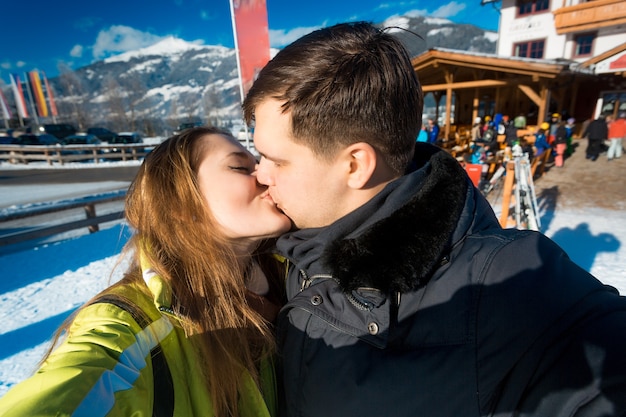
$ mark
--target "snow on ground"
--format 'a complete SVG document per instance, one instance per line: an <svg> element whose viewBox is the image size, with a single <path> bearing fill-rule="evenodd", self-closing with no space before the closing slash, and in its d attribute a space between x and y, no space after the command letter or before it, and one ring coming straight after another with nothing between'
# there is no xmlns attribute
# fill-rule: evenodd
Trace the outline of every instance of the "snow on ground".
<svg viewBox="0 0 626 417"><path fill-rule="evenodd" d="M118 256L130 232L123 222L96 233L42 246L36 249L0 256L0 397L16 383L28 377L36 368L55 330L70 313L95 294L120 278L125 267L124 263L114 269ZM605 283L616 287L626 295L626 212L597 209L573 210L541 213L543 232L564 248L573 260ZM76 190L76 184L30 187L0 187L0 210L18 210L28 202L43 201L55 196L66 198ZM93 194L120 184L102 183L88 185L89 192Z"/></svg>

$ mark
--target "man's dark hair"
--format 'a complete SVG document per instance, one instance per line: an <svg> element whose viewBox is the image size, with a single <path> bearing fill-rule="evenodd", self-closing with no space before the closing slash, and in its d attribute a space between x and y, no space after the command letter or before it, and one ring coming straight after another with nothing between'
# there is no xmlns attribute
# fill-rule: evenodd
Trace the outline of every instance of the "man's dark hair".
<svg viewBox="0 0 626 417"><path fill-rule="evenodd" d="M339 147L361 142L369 143L398 175L402 174L413 154L414 144L420 129L422 117L423 94L408 53L400 41L385 30L379 29L366 22L340 24L312 32L284 48L263 68L243 103L244 118L248 124L253 121L256 107L268 98L284 101L282 111L290 113L292 139L311 148L315 154L329 159Z"/></svg>

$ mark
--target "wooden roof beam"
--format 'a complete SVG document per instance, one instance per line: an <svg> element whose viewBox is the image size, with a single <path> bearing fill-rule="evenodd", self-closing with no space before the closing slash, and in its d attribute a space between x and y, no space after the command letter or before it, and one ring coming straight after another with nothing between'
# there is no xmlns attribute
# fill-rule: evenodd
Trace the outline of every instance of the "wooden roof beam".
<svg viewBox="0 0 626 417"><path fill-rule="evenodd" d="M541 96L534 91L530 86L519 84L518 87L523 93L539 107L541 107L542 101L542 100Z"/></svg>
<svg viewBox="0 0 626 417"><path fill-rule="evenodd" d="M487 80L476 80L478 81L456 82L440 84L426 85L422 85L423 92L431 92L436 91L445 90L449 88L456 89L476 88L485 87L491 87L502 86L516 83L513 81Z"/></svg>

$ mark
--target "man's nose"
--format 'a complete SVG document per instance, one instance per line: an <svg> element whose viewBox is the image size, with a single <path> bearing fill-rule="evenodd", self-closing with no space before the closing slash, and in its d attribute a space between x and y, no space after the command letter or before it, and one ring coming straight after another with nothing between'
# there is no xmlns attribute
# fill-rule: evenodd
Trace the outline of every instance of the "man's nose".
<svg viewBox="0 0 626 417"><path fill-rule="evenodd" d="M261 157L257 165L256 170L257 181L261 184L268 186L273 185L273 181L271 173L270 164L265 157Z"/></svg>

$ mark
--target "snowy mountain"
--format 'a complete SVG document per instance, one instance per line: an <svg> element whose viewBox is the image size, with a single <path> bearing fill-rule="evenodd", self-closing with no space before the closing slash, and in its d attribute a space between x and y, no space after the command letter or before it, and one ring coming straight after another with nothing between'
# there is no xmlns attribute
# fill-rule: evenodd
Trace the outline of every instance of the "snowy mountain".
<svg viewBox="0 0 626 417"><path fill-rule="evenodd" d="M180 122L194 120L227 125L241 119L239 86L235 50L226 47L205 45L189 42L173 37L169 37L151 46L118 55L75 70L62 71L60 76L50 80L56 94L62 121L72 123L81 128L102 124L115 130L138 130L150 135L167 134ZM471 25L459 25L447 20L416 16L395 16L380 24L381 27L392 27L391 32L403 41L413 57L434 46L480 52L495 52L497 34Z"/></svg>

